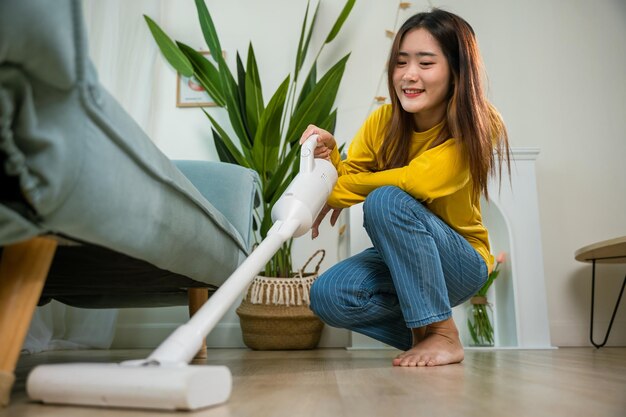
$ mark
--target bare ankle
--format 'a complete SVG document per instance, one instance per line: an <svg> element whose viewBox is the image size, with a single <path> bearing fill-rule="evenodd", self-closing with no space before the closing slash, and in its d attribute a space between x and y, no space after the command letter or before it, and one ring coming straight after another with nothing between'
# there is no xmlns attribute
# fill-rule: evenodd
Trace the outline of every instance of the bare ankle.
<svg viewBox="0 0 626 417"><path fill-rule="evenodd" d="M427 326L422 326L424 327L415 328L411 328L411 330L413 338L413 347L414 347L419 343L424 340L426 336Z"/></svg>
<svg viewBox="0 0 626 417"><path fill-rule="evenodd" d="M452 318L450 318L442 321L429 324L426 328L424 336L427 336L431 334L437 334L445 337L452 338L459 338L459 332Z"/></svg>

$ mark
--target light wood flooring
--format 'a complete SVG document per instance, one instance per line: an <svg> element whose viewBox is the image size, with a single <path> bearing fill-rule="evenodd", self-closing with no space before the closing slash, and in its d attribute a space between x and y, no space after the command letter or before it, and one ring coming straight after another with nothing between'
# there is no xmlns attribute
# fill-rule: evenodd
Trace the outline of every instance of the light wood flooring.
<svg viewBox="0 0 626 417"><path fill-rule="evenodd" d="M229 402L223 405L191 413L179 412L171 414L210 417L229 417L242 416L267 417L418 416L512 417L516 416L585 417L626 417L626 348L563 348L554 350L467 350L463 364L429 368L393 368L390 360L399 352L391 350L350 351L341 349L283 352L259 352L242 349L209 350L208 364L223 364L230 368L234 378L233 392ZM0 416L38 417L59 416L67 417L82 416L96 417L117 416L163 416L171 413L42 405L29 402L24 391L25 376L34 365L47 362L88 361L111 362L144 357L148 351L65 351L23 356L18 366L17 379L10 406L0 411Z"/></svg>

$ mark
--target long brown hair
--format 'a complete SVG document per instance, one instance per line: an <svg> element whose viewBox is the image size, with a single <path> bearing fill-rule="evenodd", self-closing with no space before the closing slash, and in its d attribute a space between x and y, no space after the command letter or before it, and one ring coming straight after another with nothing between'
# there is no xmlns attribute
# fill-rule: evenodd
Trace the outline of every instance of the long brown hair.
<svg viewBox="0 0 626 417"><path fill-rule="evenodd" d="M488 201L488 177L496 173L494 148L499 160L498 174L501 179L503 158L507 163L508 171L510 176L510 155L507 132L503 121L498 111L490 104L485 95L483 84L484 71L479 50L473 29L464 19L452 13L436 8L429 12L419 13L408 19L402 26L395 37L388 62L388 86L392 107L392 114L380 153L379 168L386 169L404 166L408 163L408 152L415 125L413 114L406 112L402 107L393 85L393 75L397 62L400 45L406 33L419 28L424 28L437 40L449 64L451 74L450 89L444 126L434 144L440 144L451 137L463 144L468 154L470 171L476 196L482 193Z"/></svg>

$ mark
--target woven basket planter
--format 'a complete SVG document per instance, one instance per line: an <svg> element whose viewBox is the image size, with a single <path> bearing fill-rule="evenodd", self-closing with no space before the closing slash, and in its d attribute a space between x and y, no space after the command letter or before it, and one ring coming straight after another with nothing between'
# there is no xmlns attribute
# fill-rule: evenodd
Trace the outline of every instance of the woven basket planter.
<svg viewBox="0 0 626 417"><path fill-rule="evenodd" d="M280 350L313 349L318 345L324 324L310 309L309 291L312 284L318 276L319 268L325 254L324 250L318 250L309 259L300 271L289 278L280 278L257 276L250 285L243 301L236 311L240 319L243 339L246 346L255 350ZM304 273L306 267L316 255L321 253L321 257L313 273Z"/></svg>

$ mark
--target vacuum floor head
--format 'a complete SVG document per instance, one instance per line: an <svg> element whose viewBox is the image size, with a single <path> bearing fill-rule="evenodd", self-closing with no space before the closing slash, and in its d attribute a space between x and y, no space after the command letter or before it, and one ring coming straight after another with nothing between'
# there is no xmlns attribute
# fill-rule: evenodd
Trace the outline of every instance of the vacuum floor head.
<svg viewBox="0 0 626 417"><path fill-rule="evenodd" d="M53 404L67 404L109 407L139 408L169 410L193 410L223 403L229 398L232 384L232 378L229 369L224 366L176 365L172 366L133 366L118 364L73 363L37 366L27 378L27 392L31 399Z"/></svg>

